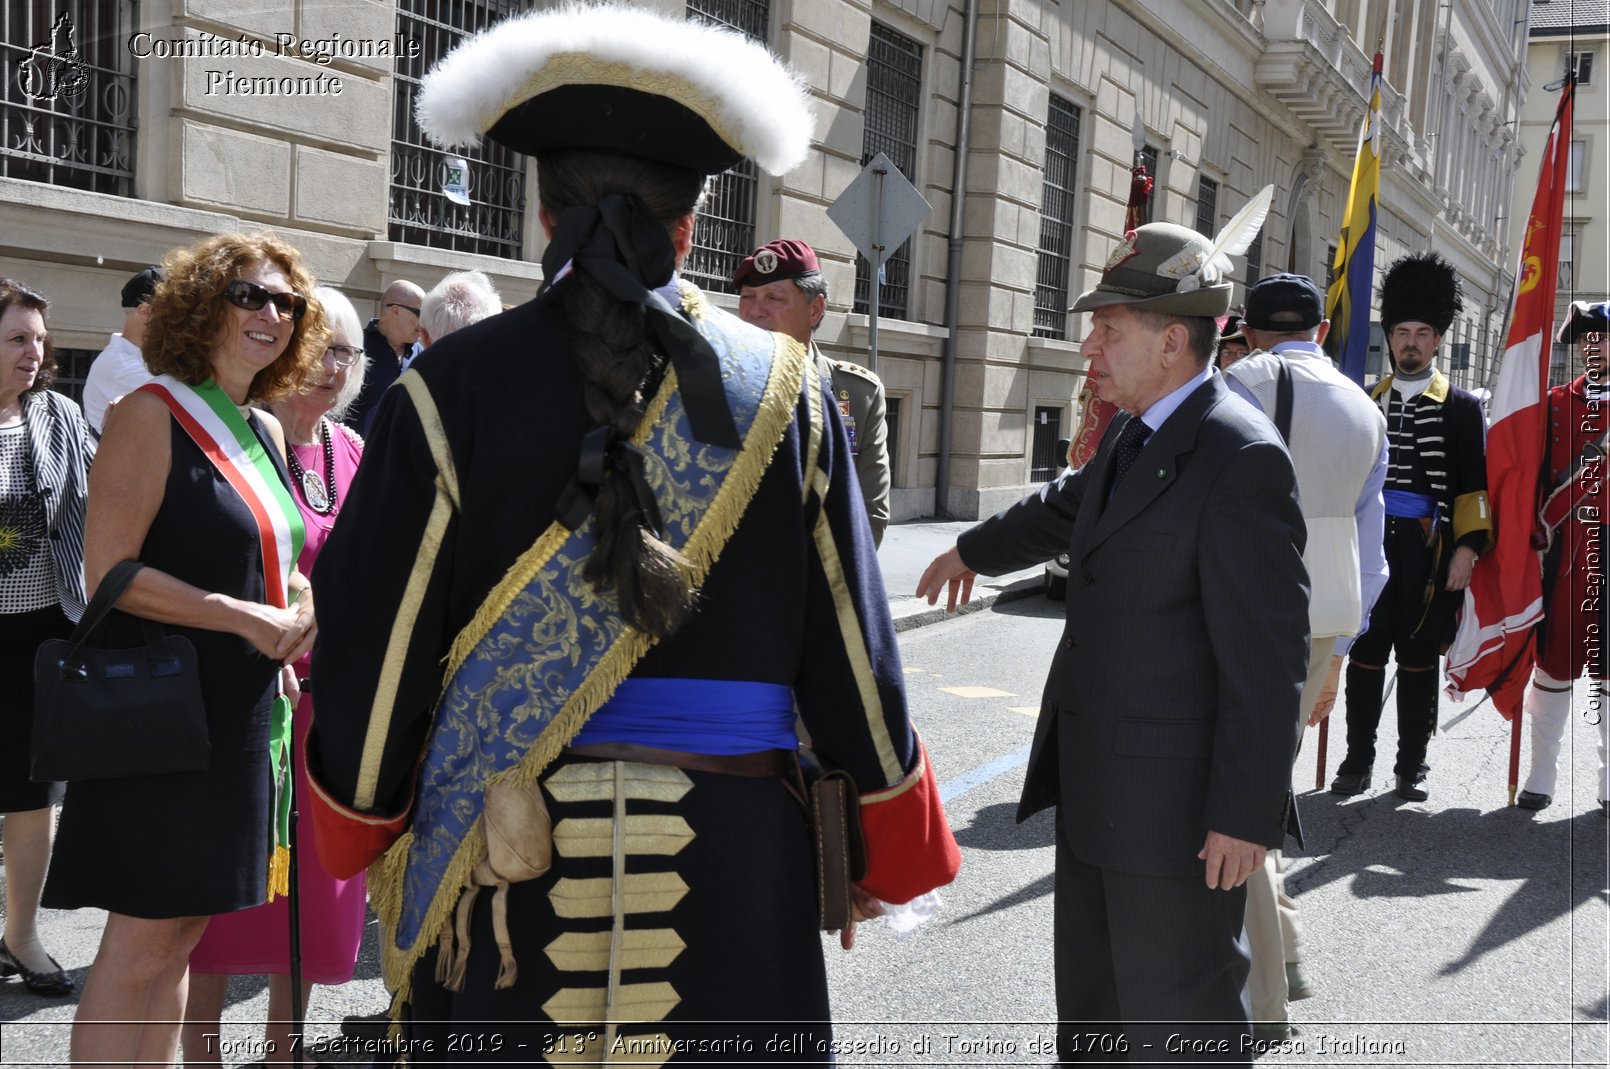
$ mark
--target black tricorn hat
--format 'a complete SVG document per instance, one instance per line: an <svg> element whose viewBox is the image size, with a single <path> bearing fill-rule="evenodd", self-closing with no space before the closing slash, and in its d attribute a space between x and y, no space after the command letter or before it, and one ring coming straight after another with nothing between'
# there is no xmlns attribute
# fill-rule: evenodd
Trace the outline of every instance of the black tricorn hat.
<svg viewBox="0 0 1610 1069"><path fill-rule="evenodd" d="M1386 333L1401 322L1422 322L1431 326L1440 334L1445 334L1463 307L1462 290L1453 266L1433 252L1401 257L1389 267L1381 288L1381 323Z"/></svg>
<svg viewBox="0 0 1610 1069"><path fill-rule="evenodd" d="M527 155L558 149L606 149L715 175L747 156L770 174L782 175L806 159L814 124L803 81L762 45L734 31L700 21L672 17L624 4L572 5L515 16L468 39L442 59L424 79L415 110L422 130L444 149L473 144L483 136Z"/></svg>
<svg viewBox="0 0 1610 1069"><path fill-rule="evenodd" d="M1591 303L1586 301L1575 301L1569 306L1567 314L1556 335L1556 340L1562 344L1573 344L1582 333L1610 333L1610 302Z"/></svg>

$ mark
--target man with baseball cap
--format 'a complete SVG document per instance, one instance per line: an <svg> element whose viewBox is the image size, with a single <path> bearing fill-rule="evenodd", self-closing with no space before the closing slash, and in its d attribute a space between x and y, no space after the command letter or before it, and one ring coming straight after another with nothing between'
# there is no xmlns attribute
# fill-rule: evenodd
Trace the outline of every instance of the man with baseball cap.
<svg viewBox="0 0 1610 1069"><path fill-rule="evenodd" d="M1610 397L1606 379L1605 344L1610 338L1610 302L1574 302L1556 338L1562 345L1577 345L1585 372L1572 382L1553 387L1548 394L1550 437L1538 543L1544 546L1544 619L1537 632L1538 659L1526 701L1532 740L1530 771L1515 805L1536 811L1551 805L1556 786L1558 760L1572 704L1572 684L1586 669L1594 688L1581 716L1597 727L1600 770L1596 793L1603 811L1610 816L1610 767L1610 711L1607 706L1603 585L1606 536L1605 453L1610 422L1606 410Z"/></svg>
<svg viewBox="0 0 1610 1069"><path fill-rule="evenodd" d="M1308 612L1312 648L1299 711L1298 730L1327 716L1336 694L1341 665L1354 636L1363 630L1369 610L1388 578L1383 548L1384 512L1382 493L1389 455L1384 416L1360 387L1337 371L1321 346L1329 330L1321 291L1307 275L1279 274L1261 279L1249 289L1241 329L1253 351L1224 371L1229 387L1263 409L1285 436L1295 467L1308 539L1304 560L1313 588ZM1295 902L1284 893L1279 849L1269 851L1264 867L1248 881L1247 932L1253 962L1249 986L1255 1033L1272 1040L1288 1038L1287 1003L1313 994L1300 965L1301 936Z"/></svg>
<svg viewBox="0 0 1610 1069"><path fill-rule="evenodd" d="M1486 492L1485 423L1480 402L1434 366L1442 338L1462 309L1462 293L1452 266L1433 253L1402 257L1389 268L1381 289L1381 320L1395 369L1370 394L1386 415L1391 453L1384 494L1387 518L1383 544L1391 575L1372 609L1366 631L1352 645L1345 680L1347 753L1330 788L1332 793L1356 796L1369 788L1375 756L1375 735L1382 711L1387 657L1396 651L1398 745L1395 767L1397 797L1416 802L1428 799L1426 752L1437 725L1439 656L1453 639L1457 610L1478 555L1491 545L1493 526Z"/></svg>
<svg viewBox="0 0 1610 1069"><path fill-rule="evenodd" d="M151 298L163 275L160 268L152 266L139 271L125 283L120 293L124 319L121 332L113 333L108 344L92 363L83 387L82 404L86 419L97 436L101 433L108 407L129 392L153 378L140 355Z"/></svg>
<svg viewBox="0 0 1610 1069"><path fill-rule="evenodd" d="M788 335L809 346L824 385L828 385L843 420L875 543L880 544L890 517L891 468L887 441L885 393L881 381L871 370L849 361L828 359L812 341L812 334L820 324L825 311L827 288L814 248L802 240L778 239L760 247L740 264L732 280L740 292L739 314L746 322Z"/></svg>
<svg viewBox="0 0 1610 1069"><path fill-rule="evenodd" d="M1093 459L971 530L929 566L916 592L933 600L948 587L950 605L969 596L975 574L999 574L1069 552L1066 627L1050 670L1017 816L1056 806L1055 958L1060 1055L1069 1060L1128 1050L1132 1055L1251 1062L1251 1037L1244 991L1249 965L1243 931L1247 879L1283 839L1300 698L1308 663L1308 581L1302 560L1305 536L1292 462L1270 422L1233 394L1213 368L1218 318L1229 310L1231 262L1206 238L1182 226L1153 222L1123 236L1099 281L1071 310L1092 313L1083 348L1099 397L1121 408Z"/></svg>

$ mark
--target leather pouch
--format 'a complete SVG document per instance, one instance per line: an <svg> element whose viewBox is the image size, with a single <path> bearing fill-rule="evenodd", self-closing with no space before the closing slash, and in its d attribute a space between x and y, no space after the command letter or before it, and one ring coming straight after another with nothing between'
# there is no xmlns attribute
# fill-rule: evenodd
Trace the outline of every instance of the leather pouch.
<svg viewBox="0 0 1610 1069"><path fill-rule="evenodd" d="M828 771L813 763L801 765L801 788L815 854L819 927L823 930L843 930L852 920L852 885L866 875L866 857L859 814L859 794L850 773L840 770Z"/></svg>

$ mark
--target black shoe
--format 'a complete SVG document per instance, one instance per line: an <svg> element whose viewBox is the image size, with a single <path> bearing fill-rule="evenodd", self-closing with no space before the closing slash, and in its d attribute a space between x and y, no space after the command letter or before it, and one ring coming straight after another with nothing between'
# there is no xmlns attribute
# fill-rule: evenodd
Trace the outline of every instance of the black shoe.
<svg viewBox="0 0 1610 1069"><path fill-rule="evenodd" d="M1545 809L1551 805L1553 800L1551 795L1538 793L1522 790L1517 797L1515 804L1517 808L1532 811L1539 811Z"/></svg>
<svg viewBox="0 0 1610 1069"><path fill-rule="evenodd" d="M64 997L73 994L76 985L66 975L54 958L50 958L51 965L55 967L55 971L48 973L36 973L24 966L5 946L4 939L0 936L0 978L20 975L26 988L30 993L43 997Z"/></svg>
<svg viewBox="0 0 1610 1069"><path fill-rule="evenodd" d="M1426 801L1430 794L1425 786L1426 772L1417 772L1410 776L1398 775L1396 779L1396 785L1395 794L1400 798L1410 801Z"/></svg>
<svg viewBox="0 0 1610 1069"><path fill-rule="evenodd" d="M1300 1033L1296 1027L1288 1022L1254 1022L1251 1027L1254 1044L1264 1045L1287 1042Z"/></svg>
<svg viewBox="0 0 1610 1069"><path fill-rule="evenodd" d="M1362 794L1371 786L1371 773L1369 769L1362 772L1351 772L1339 771L1333 780L1329 788L1330 793L1351 796Z"/></svg>
<svg viewBox="0 0 1610 1069"><path fill-rule="evenodd" d="M348 1015L342 1019L341 1034L349 1038L383 1040L388 1033L391 1022L390 1012L383 1011L379 1013L366 1015Z"/></svg>

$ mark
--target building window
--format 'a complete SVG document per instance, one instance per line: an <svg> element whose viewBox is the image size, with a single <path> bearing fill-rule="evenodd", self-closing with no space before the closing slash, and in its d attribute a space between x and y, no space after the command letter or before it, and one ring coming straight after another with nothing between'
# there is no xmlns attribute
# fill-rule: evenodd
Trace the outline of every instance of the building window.
<svg viewBox="0 0 1610 1069"><path fill-rule="evenodd" d="M136 91L134 57L128 43L137 21L137 4L105 0L58 0L53 4L20 0L0 0L0 77L0 176L123 196L132 196L135 161Z"/></svg>
<svg viewBox="0 0 1610 1069"><path fill-rule="evenodd" d="M1336 243L1327 244L1325 288L1327 296L1337 277L1335 264L1338 248Z"/></svg>
<svg viewBox="0 0 1610 1069"><path fill-rule="evenodd" d="M1036 406L1034 413L1030 482L1045 482L1055 477L1059 469L1067 460L1066 455L1058 456L1057 444L1061 434L1062 407Z"/></svg>
<svg viewBox="0 0 1610 1069"><path fill-rule="evenodd" d="M1262 276L1264 238L1264 234L1260 231L1249 247L1246 254L1246 268L1245 285L1250 289ZM1210 238L1214 235L1208 234Z"/></svg>
<svg viewBox="0 0 1610 1069"><path fill-rule="evenodd" d="M1592 86L1594 53L1590 51L1583 52L1568 52L1566 58L1566 67L1567 73L1574 73L1578 87Z"/></svg>
<svg viewBox="0 0 1610 1069"><path fill-rule="evenodd" d="M1585 142L1575 140L1570 143L1569 150L1566 192L1571 193L1579 193L1584 191L1582 172L1585 146Z"/></svg>
<svg viewBox="0 0 1610 1069"><path fill-rule="evenodd" d="M1557 289L1561 294L1569 293L1575 285L1575 251L1577 232L1573 230L1566 230L1561 234L1558 257L1558 268L1556 284Z"/></svg>
<svg viewBox="0 0 1610 1069"><path fill-rule="evenodd" d="M900 485L900 442L902 398L893 396L885 396L885 421L886 441L892 485Z"/></svg>
<svg viewBox="0 0 1610 1069"><path fill-rule="evenodd" d="M874 21L869 39L862 164L881 151L886 155L909 181L915 172L922 60L922 48L916 41ZM885 261L878 290L880 316L907 318L911 277L911 243L909 239ZM862 313L869 312L870 274L866 258L857 258L854 311Z"/></svg>
<svg viewBox="0 0 1610 1069"><path fill-rule="evenodd" d="M91 364L98 354L98 350L55 348L54 353L57 364L56 378L50 389L68 396L76 402L82 403L83 387Z"/></svg>
<svg viewBox="0 0 1610 1069"><path fill-rule="evenodd" d="M398 55L393 80L393 128L388 216L390 240L512 259L521 258L526 196L525 156L487 140L470 149L445 152L430 145L415 120L414 107L423 75L461 40L523 7L515 0L397 0L397 34L420 43L418 56ZM467 186L470 205L462 206L449 201L442 191L450 158L457 156L468 162Z"/></svg>
<svg viewBox="0 0 1610 1069"><path fill-rule="evenodd" d="M735 292L731 280L741 260L754 249L758 180L754 162L746 158L731 168L709 180L694 231L693 248L682 264L681 274L706 291ZM770 16L770 0L688 0L688 17L734 29L763 44L768 37Z"/></svg>
<svg viewBox="0 0 1610 1069"><path fill-rule="evenodd" d="M1034 336L1060 339L1066 338L1072 251L1080 113L1078 107L1052 93L1047 123L1034 320Z"/></svg>
<svg viewBox="0 0 1610 1069"><path fill-rule="evenodd" d="M1219 188L1218 182L1204 175L1199 175L1195 227L1198 233L1211 237L1217 232L1217 203Z"/></svg>

